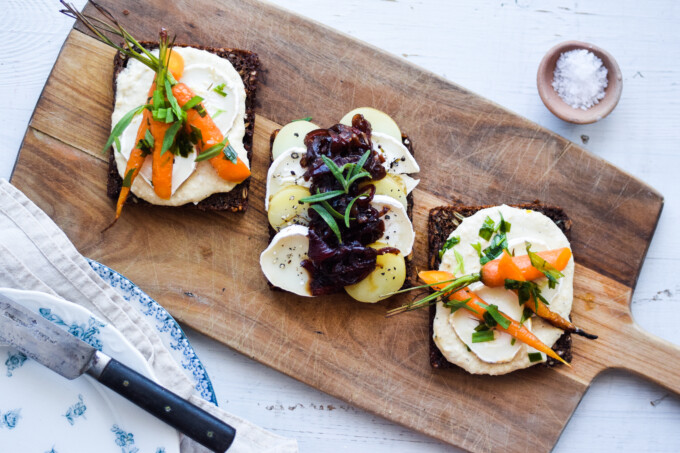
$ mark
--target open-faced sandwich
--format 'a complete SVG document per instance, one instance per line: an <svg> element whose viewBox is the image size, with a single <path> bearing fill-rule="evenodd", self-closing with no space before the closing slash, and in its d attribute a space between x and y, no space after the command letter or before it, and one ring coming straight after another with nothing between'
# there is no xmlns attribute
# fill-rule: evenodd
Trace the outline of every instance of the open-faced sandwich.
<svg viewBox="0 0 680 453"><path fill-rule="evenodd" d="M263 272L272 286L303 296L317 296L346 291L353 298L362 302L377 302L406 284L415 235L411 221L412 191L419 182L409 175L419 172L410 141L387 114L371 108L361 108L351 111L336 125L323 129L308 121L293 121L274 133L271 142L272 162L268 172L265 203L270 227L270 245L261 253L260 262Z"/></svg>
<svg viewBox="0 0 680 453"><path fill-rule="evenodd" d="M70 15L78 18L103 42L119 50L114 59L113 87L115 95L111 135L105 147L110 150L107 194L117 200L116 220L129 194L137 201L142 200L151 204L167 206L194 206L203 210L245 211L247 203L254 115L253 109L259 66L257 55L245 50L178 45L162 30L157 43L137 42L105 9L95 5L110 25L95 18L85 17L64 3ZM123 44L117 45L106 36L106 31L123 39Z"/></svg>
<svg viewBox="0 0 680 453"><path fill-rule="evenodd" d="M434 368L444 368L456 365L471 373L498 375L546 362L551 366L559 362L567 364L571 359L571 333L597 338L584 332L569 321L573 297L574 264L569 241L571 222L561 208L535 204L513 206L469 207L442 207L431 210L429 220L429 265L432 270L420 272L419 277L435 292L420 300L394 310L393 314L429 305L431 337L430 363Z"/></svg>

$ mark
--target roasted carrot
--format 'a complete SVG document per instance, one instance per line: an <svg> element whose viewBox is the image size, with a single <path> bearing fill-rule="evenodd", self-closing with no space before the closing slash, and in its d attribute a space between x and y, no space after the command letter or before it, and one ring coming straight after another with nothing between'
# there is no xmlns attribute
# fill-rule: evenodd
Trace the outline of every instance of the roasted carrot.
<svg viewBox="0 0 680 453"><path fill-rule="evenodd" d="M173 51L168 58L167 67L170 72L176 81L180 80L183 74L184 66L184 61L183 57L179 54Z"/></svg>
<svg viewBox="0 0 680 453"><path fill-rule="evenodd" d="M152 182L155 193L162 199L169 199L172 194L172 174L174 159L173 155L169 150L161 155L163 143L166 131L170 128L171 124L163 122L156 121L150 118L150 131L154 139L154 144L152 156Z"/></svg>
<svg viewBox="0 0 680 453"><path fill-rule="evenodd" d="M221 143L225 138L208 113L202 117L197 110L192 108L187 111L187 124L200 130L202 138L200 145L200 152L204 151L215 145ZM251 171L239 157L235 165L222 154L220 154L208 160L221 178L231 182L240 183L250 176ZM193 91L186 85L182 83L178 83L171 89L181 108L195 96Z"/></svg>
<svg viewBox="0 0 680 453"><path fill-rule="evenodd" d="M493 287L504 286L505 278L518 279L509 277L502 273L499 267L501 259L497 259L490 261L483 266L480 272L482 281L486 286ZM537 252L537 255L541 257L558 270L563 270L568 263L571 256L571 250L566 247L559 249ZM542 272L531 265L530 259L528 255L511 257L511 260L520 271L526 281L534 280L544 276ZM506 265L504 269L509 269Z"/></svg>
<svg viewBox="0 0 680 453"><path fill-rule="evenodd" d="M572 366L563 359L525 327L501 312L499 313L511 323L506 330L499 323L494 328L506 332L515 338L558 361L570 366ZM482 321L484 320L484 314L488 305L476 294L466 287L448 295L448 298L456 300L460 302L464 302L467 307L471 309L470 314ZM445 288L446 284L437 284L437 282L451 280L454 278L453 274L442 271L423 271L419 273L419 278L427 284L432 284L434 289L440 290Z"/></svg>

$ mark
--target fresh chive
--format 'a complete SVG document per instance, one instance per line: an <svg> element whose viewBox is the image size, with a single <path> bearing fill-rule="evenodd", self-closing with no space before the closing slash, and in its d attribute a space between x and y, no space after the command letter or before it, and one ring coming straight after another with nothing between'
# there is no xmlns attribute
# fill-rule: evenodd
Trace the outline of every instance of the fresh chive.
<svg viewBox="0 0 680 453"><path fill-rule="evenodd" d="M134 117L140 114L148 105L141 105L131 110L124 115L113 128L111 133L106 143L103 148L102 153L106 152L109 149L116 139L118 139L129 125Z"/></svg>
<svg viewBox="0 0 680 453"><path fill-rule="evenodd" d="M234 164L237 164L238 160L238 156L236 152L230 144L227 137L225 137L224 141L225 145L223 149L223 153L226 159L230 161Z"/></svg>
<svg viewBox="0 0 680 453"><path fill-rule="evenodd" d="M486 308L486 312L485 315L488 313L493 320L499 325L505 329L509 327L511 323L507 318L500 313L497 306L493 304L489 304ZM487 317L484 316L486 322Z"/></svg>
<svg viewBox="0 0 680 453"><path fill-rule="evenodd" d="M147 143L150 148L153 148L155 144L155 141L153 136L149 129L147 129L145 133L144 139Z"/></svg>
<svg viewBox="0 0 680 453"><path fill-rule="evenodd" d="M477 343L493 341L495 339L493 330L485 330L487 331L482 331L474 332L472 335L472 343Z"/></svg>
<svg viewBox="0 0 680 453"><path fill-rule="evenodd" d="M471 244L470 244L476 251L479 257L481 258L482 256L482 247L480 243L478 242L479 243Z"/></svg>
<svg viewBox="0 0 680 453"><path fill-rule="evenodd" d="M512 290L517 290L518 300L520 306L531 300L533 298L536 310L538 309L538 302L539 300L548 306L548 302L542 295L540 289L537 284L531 281L519 281L510 279L506 279L504 283L505 289Z"/></svg>
<svg viewBox="0 0 680 453"><path fill-rule="evenodd" d="M164 85L165 85L166 95L171 106L172 110L178 121L183 120L186 114L183 110L179 105L173 93L172 92L172 88L169 81L165 78Z"/></svg>
<svg viewBox="0 0 680 453"><path fill-rule="evenodd" d="M557 281L561 278L565 276L553 266L544 259L535 253L530 250L531 244L526 241L526 249L532 266L539 270L541 272L547 277L549 286L551 289L556 287Z"/></svg>
<svg viewBox="0 0 680 453"><path fill-rule="evenodd" d="M457 264L456 268L451 272L454 274L462 274L465 272L464 267L464 262L463 258L458 251L454 249L454 253Z"/></svg>
<svg viewBox="0 0 680 453"><path fill-rule="evenodd" d="M482 251L483 256L480 259L480 264L483 265L501 255L504 249L507 249L508 247L507 237L505 233L497 233L493 238L489 246Z"/></svg>
<svg viewBox="0 0 680 453"><path fill-rule="evenodd" d="M187 103L186 102L182 108L182 110L187 111L193 108L201 103L204 99L202 97L195 95L197 96L193 96Z"/></svg>
<svg viewBox="0 0 680 453"><path fill-rule="evenodd" d="M511 346L514 346L516 342L516 338L512 338L511 341Z"/></svg>
<svg viewBox="0 0 680 453"><path fill-rule="evenodd" d="M290 122L301 121L306 121L310 122L312 121L312 117L310 116L306 117L293 120Z"/></svg>
<svg viewBox="0 0 680 453"><path fill-rule="evenodd" d="M476 328L474 329L476 333L477 332L482 331L486 331L490 329L485 323L481 322L480 322Z"/></svg>
<svg viewBox="0 0 680 453"><path fill-rule="evenodd" d="M227 93L224 91L225 85L226 84L222 83L213 88L213 90L212 91L224 97L226 97L228 93Z"/></svg>
<svg viewBox="0 0 680 453"><path fill-rule="evenodd" d="M130 188L131 187L133 175L135 171L135 168L131 168L126 174L124 178L122 183L122 187L126 188Z"/></svg>
<svg viewBox="0 0 680 453"><path fill-rule="evenodd" d="M531 352L533 353L528 353L528 357L530 362L532 363L542 361L543 359L542 354L539 352Z"/></svg>
<svg viewBox="0 0 680 453"><path fill-rule="evenodd" d="M176 121L166 130L163 141L161 151L161 156L172 146L178 131L182 125L182 121Z"/></svg>
<svg viewBox="0 0 680 453"><path fill-rule="evenodd" d="M315 210L320 216L329 226L336 236L340 244L342 244L342 239L340 231L338 225L333 217L324 207L317 204L314 204L309 207Z"/></svg>
<svg viewBox="0 0 680 453"><path fill-rule="evenodd" d="M205 160L207 160L219 155L222 151L225 146L221 142L217 144L200 153L196 158L195 161L198 162Z"/></svg>
<svg viewBox="0 0 680 453"><path fill-rule="evenodd" d="M499 212L500 217L500 221L498 226L498 230L502 233L509 233L511 229L511 223L505 221L502 215L503 214Z"/></svg>
<svg viewBox="0 0 680 453"><path fill-rule="evenodd" d="M451 249L451 248L460 243L460 237L458 236L454 236L449 238L445 241L444 247L443 245L442 249L438 252L438 256L440 260L442 259L447 250Z"/></svg>
<svg viewBox="0 0 680 453"><path fill-rule="evenodd" d="M475 310L466 304L472 299L470 298L460 301L456 300L452 300L444 301L443 303L445 307L450 309L451 313L455 313L458 310L462 308L467 310L473 313L480 314Z"/></svg>
<svg viewBox="0 0 680 453"><path fill-rule="evenodd" d="M337 197L345 192L341 190L332 190L334 191L323 192L300 199L299 201L305 203L313 203L331 199Z"/></svg>
<svg viewBox="0 0 680 453"><path fill-rule="evenodd" d="M212 118L214 119L221 115L223 113L225 113L225 110L219 109L218 108L213 116L212 114Z"/></svg>
<svg viewBox="0 0 680 453"><path fill-rule="evenodd" d="M533 313L530 309L525 307L523 310L522 315L520 321L520 327L523 326L524 322L530 318L533 314Z"/></svg>

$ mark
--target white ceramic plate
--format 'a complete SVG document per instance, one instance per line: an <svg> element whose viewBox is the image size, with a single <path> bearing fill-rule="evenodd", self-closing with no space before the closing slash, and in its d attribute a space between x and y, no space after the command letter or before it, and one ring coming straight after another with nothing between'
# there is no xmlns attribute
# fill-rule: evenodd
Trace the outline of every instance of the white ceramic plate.
<svg viewBox="0 0 680 453"><path fill-rule="evenodd" d="M108 267L96 261L88 259L90 265L95 272L112 287L127 301L144 316L147 322L154 327L166 347L171 353L174 359L183 369L185 373L194 384L196 389L205 400L217 405L217 400L209 377L203 365L200 361L181 328L168 312L160 305L142 291L133 283L122 275Z"/></svg>
<svg viewBox="0 0 680 453"><path fill-rule="evenodd" d="M0 445L0 450L4 452L70 453L78 452L119 453L179 453L179 436L176 431L89 377L85 376L69 381L26 357L12 348L0 345ZM44 293L0 288L0 292L9 296L86 342L144 375L154 379L153 372L139 352L115 329L95 317L82 307Z"/></svg>

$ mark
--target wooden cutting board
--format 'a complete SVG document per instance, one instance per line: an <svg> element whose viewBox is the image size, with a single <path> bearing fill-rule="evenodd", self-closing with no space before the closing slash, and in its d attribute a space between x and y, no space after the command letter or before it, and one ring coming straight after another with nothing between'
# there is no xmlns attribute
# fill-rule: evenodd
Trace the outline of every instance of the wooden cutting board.
<svg viewBox="0 0 680 453"><path fill-rule="evenodd" d="M180 321L257 360L321 390L401 424L472 451L550 451L593 378L607 368L628 368L675 392L680 392L680 348L641 331L631 318L629 300L664 202L661 196L650 187L564 139L437 76L313 22L255 0L226 1L198 0L167 5L161 0L105 2L138 39L153 40L161 23L178 36L178 42L249 49L259 53L265 70L258 96L250 206L246 214L209 213L129 205L116 227L100 234L113 217L113 202L105 197L106 161L100 150L110 131L112 51L77 29L69 35L37 106L11 181L54 219L82 253L123 273L166 307ZM390 113L413 141L421 168L421 183L415 191L416 264L426 267L426 221L429 208L450 203L485 204L541 201L562 206L574 221L572 245L577 263L573 317L584 329L601 335L597 342L575 337L573 369L536 367L501 377L471 376L459 370L433 370L429 367L427 314L424 310L385 320L385 309L403 303L406 298L374 305L357 304L344 295L310 300L268 290L257 261L268 240L263 202L269 135L278 125L310 114L316 123L328 126L356 106L372 106Z"/></svg>

